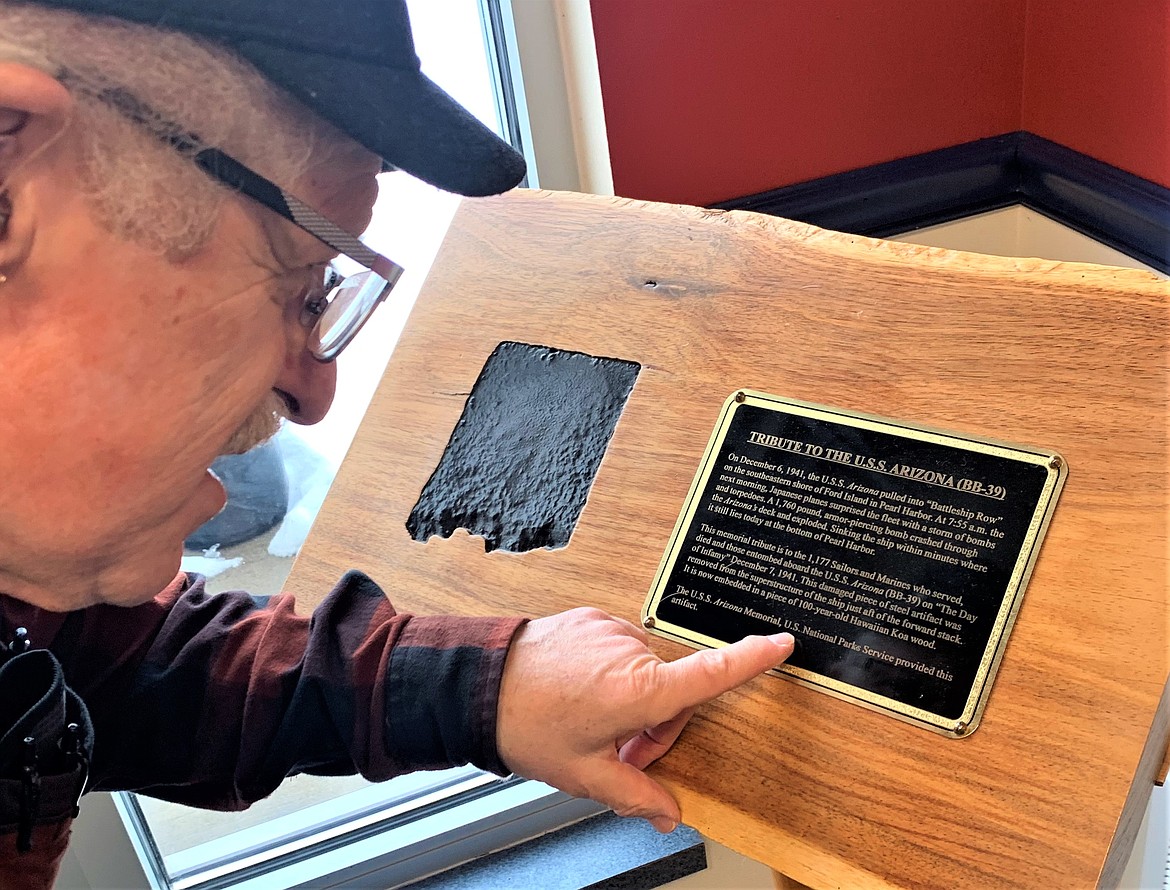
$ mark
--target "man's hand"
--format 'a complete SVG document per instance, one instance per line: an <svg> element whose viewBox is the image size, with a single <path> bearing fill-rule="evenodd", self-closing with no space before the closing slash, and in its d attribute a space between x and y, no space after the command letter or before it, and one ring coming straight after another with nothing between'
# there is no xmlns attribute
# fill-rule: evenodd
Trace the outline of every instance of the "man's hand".
<svg viewBox="0 0 1170 890"><path fill-rule="evenodd" d="M619 815L646 817L658 831L671 832L681 819L677 803L663 786L641 771L665 753L676 740L695 708L784 661L794 651L792 635L752 636L724 648L700 651L671 663L661 661L647 646L648 638L642 629L596 609L581 608L530 622L518 633L505 664L498 714L497 746L504 763L517 774L546 782L574 796L588 797L612 807Z"/></svg>

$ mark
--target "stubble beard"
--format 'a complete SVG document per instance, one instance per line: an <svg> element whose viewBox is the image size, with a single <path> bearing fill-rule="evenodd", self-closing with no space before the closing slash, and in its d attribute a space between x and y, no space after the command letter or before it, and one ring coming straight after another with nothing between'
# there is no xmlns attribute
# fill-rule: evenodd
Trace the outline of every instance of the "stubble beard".
<svg viewBox="0 0 1170 890"><path fill-rule="evenodd" d="M244 422L228 441L224 448L224 454L241 454L272 438L279 430L283 421L288 415L288 407L284 400L271 391L266 399Z"/></svg>

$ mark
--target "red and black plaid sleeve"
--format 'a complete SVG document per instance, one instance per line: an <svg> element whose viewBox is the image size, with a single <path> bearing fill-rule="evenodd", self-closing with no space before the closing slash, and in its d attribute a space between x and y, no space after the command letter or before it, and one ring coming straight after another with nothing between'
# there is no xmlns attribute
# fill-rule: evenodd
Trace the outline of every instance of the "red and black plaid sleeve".
<svg viewBox="0 0 1170 890"><path fill-rule="evenodd" d="M410 771L471 763L496 773L506 773L495 746L496 706L506 650L523 619L422 618L397 613L379 587L361 572L348 573L309 619L294 613L290 597L275 597L262 604L243 592L208 595L199 576L182 577L150 603L132 608L97 606L61 618L7 602L5 620L28 624L34 645L52 648L64 667L67 681L88 704L96 733L90 786L92 790L130 790L194 806L235 810L270 794L286 776L298 773L333 775L360 773L375 782Z"/></svg>

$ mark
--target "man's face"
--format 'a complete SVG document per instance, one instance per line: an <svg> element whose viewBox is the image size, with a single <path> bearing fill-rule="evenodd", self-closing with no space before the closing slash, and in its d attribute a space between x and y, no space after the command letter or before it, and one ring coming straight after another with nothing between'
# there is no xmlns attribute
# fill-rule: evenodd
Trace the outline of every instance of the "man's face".
<svg viewBox="0 0 1170 890"><path fill-rule="evenodd" d="M335 366L316 362L305 349L307 332L300 321L303 290L331 257L328 247L243 196L230 198L210 242L197 255L175 262L108 235L96 221L78 189L74 149L63 139L35 163L12 190L12 235L33 232L26 255L0 290L0 353L6 362L0 389L0 591L56 611L103 602L130 604L147 601L177 574L184 537L223 508L224 491L206 469L220 454L254 444L255 434L239 431L271 409L274 397L294 421L312 423L324 416L334 394ZM350 231L361 232L367 226L376 192L377 158L354 148L334 155L294 184L292 192Z"/></svg>

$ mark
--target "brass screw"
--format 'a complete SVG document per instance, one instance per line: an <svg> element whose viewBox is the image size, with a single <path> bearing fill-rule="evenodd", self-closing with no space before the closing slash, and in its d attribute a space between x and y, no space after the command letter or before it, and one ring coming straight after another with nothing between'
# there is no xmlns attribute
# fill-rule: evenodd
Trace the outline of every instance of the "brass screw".
<svg viewBox="0 0 1170 890"><path fill-rule="evenodd" d="M1062 458L1058 455L1054 455L1049 462L1049 467L1052 469L1060 469L1063 464Z"/></svg>
<svg viewBox="0 0 1170 890"><path fill-rule="evenodd" d="M957 735L962 736L966 734L969 725L965 722L960 721L960 722L956 724L955 731Z"/></svg>
<svg viewBox="0 0 1170 890"><path fill-rule="evenodd" d="M742 403L745 401L746 397L745 393L741 391L736 393L735 400L738 403Z"/></svg>
<svg viewBox="0 0 1170 890"><path fill-rule="evenodd" d="M653 629L656 623L655 618L651 616L646 616L643 620L643 626L648 629Z"/></svg>

